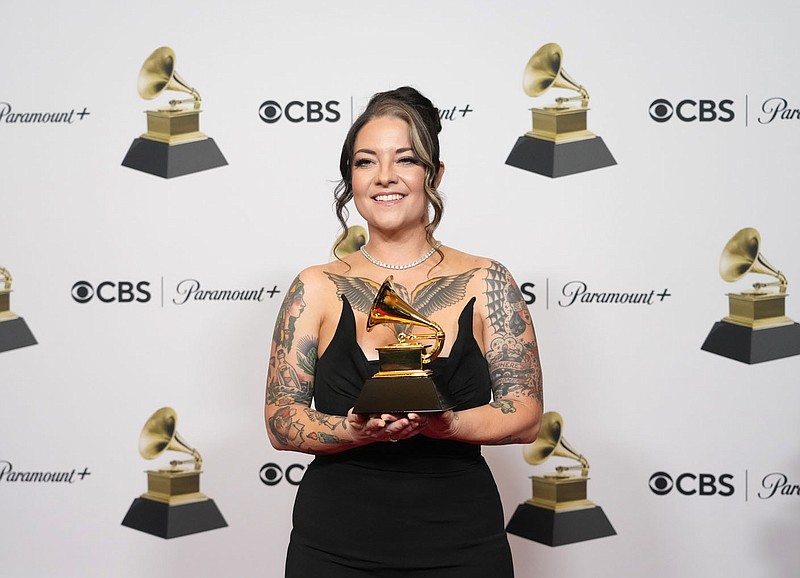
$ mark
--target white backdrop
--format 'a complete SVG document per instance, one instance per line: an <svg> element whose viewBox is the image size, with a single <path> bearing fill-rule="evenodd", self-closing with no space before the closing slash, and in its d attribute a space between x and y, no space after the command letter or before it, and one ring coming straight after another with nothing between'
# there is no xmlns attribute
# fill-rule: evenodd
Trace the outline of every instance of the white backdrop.
<svg viewBox="0 0 800 578"><path fill-rule="evenodd" d="M797 201L799 119L759 123L763 101L778 96L800 109L795 2L681 1L654 6L632 2L355 2L195 2L18 2L2 7L0 100L15 112L89 111L69 125L0 121L0 264L15 276L11 308L26 319L39 345L0 353L0 459L19 471L90 471L72 485L0 481L0 575L18 577L281 576L295 486L284 480L270 487L258 478L263 464L306 464L308 457L272 451L262 426L263 385L272 326L283 293L302 266L326 261L338 228L330 207L340 147L350 121L373 93L411 83L443 109L473 109L445 121L441 136L448 206L437 236L446 244L500 260L537 296L531 308L541 347L547 409L563 414L567 439L592 463L588 497L602 506L619 535L556 548L510 536L518 576L793 576L800 565L798 494L759 498L763 476L776 471L800 485L800 446L795 419L800 356L750 366L699 350L711 326L727 313L726 291L747 289L749 283L725 284L718 275L719 254L729 237L747 225L761 231L764 253L789 279L788 315L800 320ZM548 41L562 45L567 71L590 91L589 129L602 136L619 165L553 180L503 164L516 139L530 128L530 106L550 103L555 94L531 100L521 89L522 70L533 52ZM202 489L220 508L230 527L166 541L119 525L132 500L146 489L144 471L169 460L146 462L137 452L138 433L149 414L166 404L177 409L180 433L204 455ZM136 93L137 72L147 55L164 44L176 50L178 71L203 94L201 128L218 143L230 166L167 180L119 166L132 140L145 131L145 111L167 101L145 102ZM484 449L495 473L507 517L531 494L529 476L550 471L557 464L525 465L519 446ZM649 479L658 472L732 475L733 495L654 495ZM647 110L660 97L676 105L682 100L732 101L733 120L655 122ZM339 122L261 122L258 108L266 101L338 101ZM78 281L149 282L148 302L77 303L70 294ZM669 292L651 305L587 304L561 307L563 285L578 280L597 292ZM205 289L278 289L283 292L262 302L173 302L179 281L196 278Z"/></svg>

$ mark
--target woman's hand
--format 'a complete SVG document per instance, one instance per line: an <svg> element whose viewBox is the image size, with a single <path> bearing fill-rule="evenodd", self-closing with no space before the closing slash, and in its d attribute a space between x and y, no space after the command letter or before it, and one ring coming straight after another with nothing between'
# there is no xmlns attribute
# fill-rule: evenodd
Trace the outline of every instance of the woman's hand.
<svg viewBox="0 0 800 578"><path fill-rule="evenodd" d="M408 418L412 424L416 423L419 424L419 433L431 438L446 439L457 437L458 427L458 414L451 410L442 412L428 413L423 414L409 413Z"/></svg>
<svg viewBox="0 0 800 578"><path fill-rule="evenodd" d="M370 415L369 416L354 414L352 408L348 412L347 421L351 434L355 439L353 441L357 443L365 441L384 442L394 442L412 437L417 434L421 425L418 414L408 414L407 416L391 414Z"/></svg>

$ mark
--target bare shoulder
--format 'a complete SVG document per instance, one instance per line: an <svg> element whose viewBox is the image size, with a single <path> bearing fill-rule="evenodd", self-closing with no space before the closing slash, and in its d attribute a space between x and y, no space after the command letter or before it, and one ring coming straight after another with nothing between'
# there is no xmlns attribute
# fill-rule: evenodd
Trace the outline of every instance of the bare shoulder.
<svg viewBox="0 0 800 578"><path fill-rule="evenodd" d="M483 269L488 267L492 263L491 259L466 253L451 247L442 246L441 248L445 256L443 263L448 269L459 270Z"/></svg>
<svg viewBox="0 0 800 578"><path fill-rule="evenodd" d="M319 307L323 310L339 299L339 295L331 281L331 274L338 275L344 275L347 271L347 265L340 261L334 261L329 263L311 266L304 269L299 273L293 285L299 284L304 294L305 301L314 308Z"/></svg>
<svg viewBox="0 0 800 578"><path fill-rule="evenodd" d="M485 317L492 317L497 315L498 309L512 307L516 309L525 308L519 307L520 303L524 306L524 302L518 286L511 273L506 266L497 260L487 257L471 255L457 250L448 249L446 253L446 260L450 260L450 265L456 270L473 272L470 282L469 292L476 297L477 310Z"/></svg>
<svg viewBox="0 0 800 578"><path fill-rule="evenodd" d="M472 283L476 292L484 293L491 288L486 286L498 282L517 286L510 272L503 264L496 260L488 257L472 255L449 247L444 248L445 260L447 271L459 272L470 271L474 273Z"/></svg>

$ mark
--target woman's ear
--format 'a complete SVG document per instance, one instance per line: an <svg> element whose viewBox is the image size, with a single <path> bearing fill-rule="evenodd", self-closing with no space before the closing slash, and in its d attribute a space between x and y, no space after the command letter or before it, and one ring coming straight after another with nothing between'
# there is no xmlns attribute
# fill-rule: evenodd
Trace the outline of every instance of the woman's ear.
<svg viewBox="0 0 800 578"><path fill-rule="evenodd" d="M442 180L445 169L445 167L444 163L440 161L439 164L439 169L436 177L434 183L434 188L438 188L441 181Z"/></svg>

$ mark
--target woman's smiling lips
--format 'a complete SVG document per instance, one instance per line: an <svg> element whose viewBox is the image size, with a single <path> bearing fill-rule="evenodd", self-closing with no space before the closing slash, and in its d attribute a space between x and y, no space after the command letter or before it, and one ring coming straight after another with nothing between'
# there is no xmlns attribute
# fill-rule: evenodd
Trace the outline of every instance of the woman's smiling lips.
<svg viewBox="0 0 800 578"><path fill-rule="evenodd" d="M397 193L384 193L373 196L373 200L380 202L390 202L402 200L404 197L404 195Z"/></svg>

